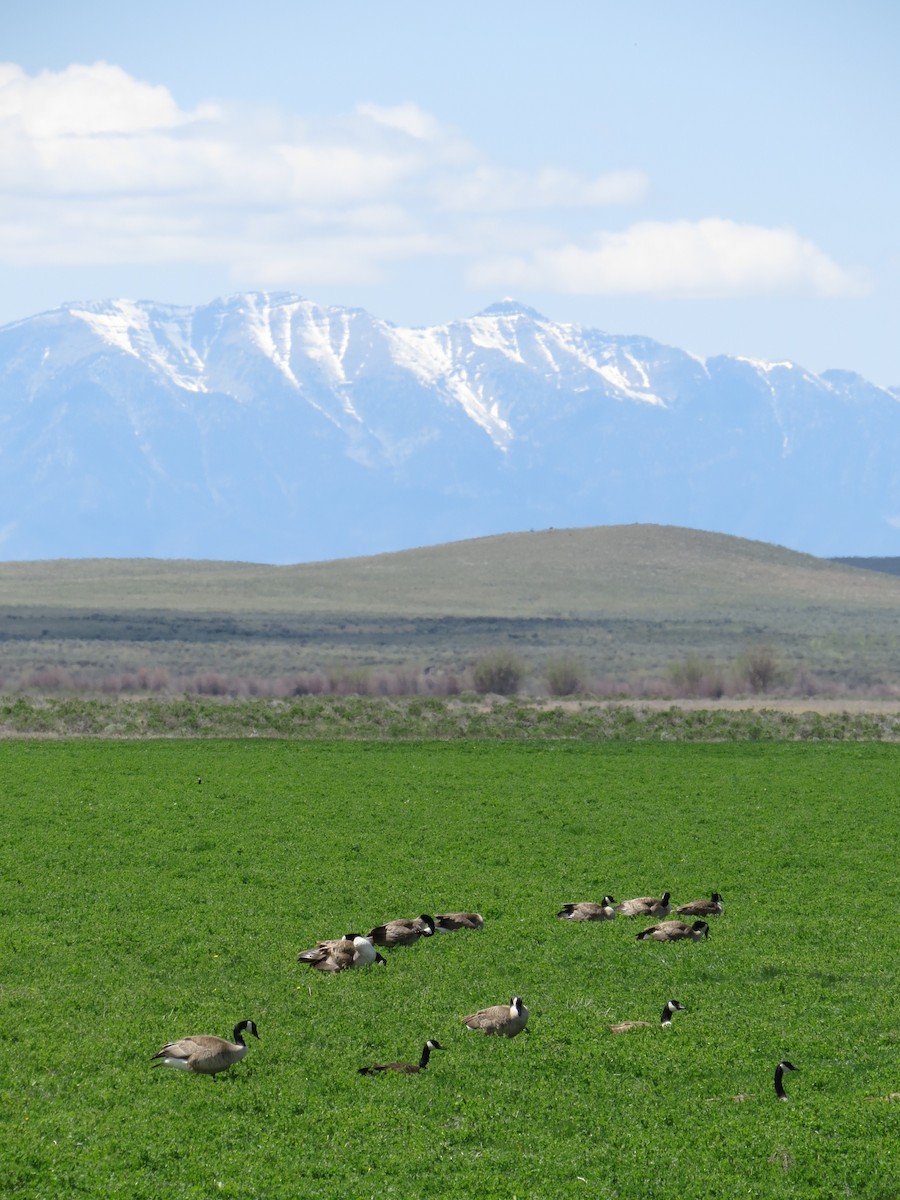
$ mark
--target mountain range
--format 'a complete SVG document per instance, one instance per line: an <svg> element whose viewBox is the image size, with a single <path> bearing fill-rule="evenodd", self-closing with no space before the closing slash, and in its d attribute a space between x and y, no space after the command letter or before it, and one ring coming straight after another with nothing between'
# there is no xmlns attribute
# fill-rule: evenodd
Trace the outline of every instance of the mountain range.
<svg viewBox="0 0 900 1200"><path fill-rule="evenodd" d="M11 560L75 557L202 558L284 563L356 556L531 528L657 523L735 534L820 555L897 555L900 544L900 388L881 388L848 371L814 374L797 365L718 356L704 359L644 337L616 335L555 321L508 299L473 317L430 328L401 328L360 309L323 306L294 295L250 293L190 307L121 300L73 303L0 328L0 557Z"/></svg>

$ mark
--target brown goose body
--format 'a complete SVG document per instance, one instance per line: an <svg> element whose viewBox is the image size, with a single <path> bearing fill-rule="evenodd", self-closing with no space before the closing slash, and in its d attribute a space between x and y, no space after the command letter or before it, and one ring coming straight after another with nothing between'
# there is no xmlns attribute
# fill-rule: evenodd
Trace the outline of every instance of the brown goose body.
<svg viewBox="0 0 900 1200"><path fill-rule="evenodd" d="M246 1055L248 1048L242 1036L244 1029L259 1039L255 1023L251 1020L244 1020L236 1025L233 1032L234 1041L230 1042L223 1038L209 1035L194 1035L166 1045L151 1058L154 1066L164 1065L198 1074L214 1075L227 1070Z"/></svg>
<svg viewBox="0 0 900 1200"><path fill-rule="evenodd" d="M670 1000L663 1008L659 1024L661 1028L667 1028L671 1026L672 1020L672 1014L676 1011L685 1011L684 1006L676 1000ZM651 1023L646 1021L628 1021L608 1026L610 1031L617 1034L630 1032L640 1028L652 1028Z"/></svg>
<svg viewBox="0 0 900 1200"><path fill-rule="evenodd" d="M298 953L298 961L306 963L317 970L334 973L349 969L356 969L376 962L385 963L384 958L376 951L370 939L354 933L347 933L343 938L320 941L315 948Z"/></svg>
<svg viewBox="0 0 900 1200"><path fill-rule="evenodd" d="M526 1027L529 1015L528 1010L518 996L514 996L508 1005L496 1005L469 1015L462 1019L470 1030L478 1030L487 1035L514 1037Z"/></svg>
<svg viewBox="0 0 900 1200"><path fill-rule="evenodd" d="M685 916L708 917L721 915L724 910L724 903L719 893L713 892L710 899L699 899L676 907L675 912Z"/></svg>
<svg viewBox="0 0 900 1200"><path fill-rule="evenodd" d="M376 1064L359 1068L357 1073L364 1074L375 1074L385 1072L392 1072L410 1074L418 1073L426 1070L432 1050L441 1050L445 1049L437 1040L429 1039L424 1045L419 1062L415 1064L400 1062L396 1062L381 1064Z"/></svg>
<svg viewBox="0 0 900 1200"><path fill-rule="evenodd" d="M423 914L413 919L400 918L392 920L371 930L367 936L376 945L389 947L414 945L421 937L431 936L435 930L434 918L427 914Z"/></svg>
<svg viewBox="0 0 900 1200"><path fill-rule="evenodd" d="M562 909L556 915L560 918L578 922L583 921L601 921L615 919L616 911L614 898L606 895L602 903L590 902L580 902L563 905Z"/></svg>
<svg viewBox="0 0 900 1200"><path fill-rule="evenodd" d="M641 916L666 916L670 910L670 892L665 892L662 897L639 897L628 900L616 905L616 909L621 915L630 917Z"/></svg>
<svg viewBox="0 0 900 1200"><path fill-rule="evenodd" d="M671 920L654 924L636 935L637 940L643 940L650 939L662 942L670 942L680 940L691 940L698 941L708 936L709 928L705 921L697 920L690 925L680 920Z"/></svg>
<svg viewBox="0 0 900 1200"><path fill-rule="evenodd" d="M447 933L467 929L477 930L484 927L484 919L481 914L474 912L455 912L453 913L439 913L435 915L435 927L437 931Z"/></svg>

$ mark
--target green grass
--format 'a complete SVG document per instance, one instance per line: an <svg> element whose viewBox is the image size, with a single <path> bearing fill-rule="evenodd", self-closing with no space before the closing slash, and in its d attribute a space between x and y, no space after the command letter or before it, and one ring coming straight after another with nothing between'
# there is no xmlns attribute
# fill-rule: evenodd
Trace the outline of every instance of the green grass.
<svg viewBox="0 0 900 1200"><path fill-rule="evenodd" d="M314 1196L431 1198L671 1197L897 1197L898 1059L896 889L898 748L886 745L437 744L235 742L6 742L3 751L0 983L0 1149L4 1197L233 1197L272 1200ZM398 915L473 906L486 916L484 931L436 938L391 953L387 967L328 978L298 965L295 954L316 940ZM562 902L668 890L678 902L718 889L727 903L707 943L667 946L636 942L637 921L574 926L553 917ZM227 1034L242 1017L254 1017L262 1034L243 1063L215 1082L149 1066L162 1042L193 1031ZM458 1017L517 992L531 1008L530 1032L508 1042L466 1033ZM429 1035L447 1047L419 1077L361 1078L358 1065L416 1055ZM687 1005L672 1028L613 1037L609 1021L655 1017L670 995ZM771 1074L782 1056L801 1068L787 1079L790 1104L775 1102Z"/></svg>

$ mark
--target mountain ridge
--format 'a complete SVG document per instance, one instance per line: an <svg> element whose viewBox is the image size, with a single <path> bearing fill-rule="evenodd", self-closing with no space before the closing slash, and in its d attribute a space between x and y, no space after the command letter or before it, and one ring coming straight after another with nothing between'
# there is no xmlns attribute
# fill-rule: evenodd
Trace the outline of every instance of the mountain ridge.
<svg viewBox="0 0 900 1200"><path fill-rule="evenodd" d="M180 557L285 562L349 557L534 527L657 522L718 531L794 547L821 556L892 556L900 545L900 389L884 389L840 369L817 376L799 366L718 355L705 360L649 339L555 322L512 299L502 300L473 317L430 327L399 327L361 310L324 305L284 292L242 293L195 307L126 300L77 302L0 328L0 554L15 559L71 557Z"/></svg>

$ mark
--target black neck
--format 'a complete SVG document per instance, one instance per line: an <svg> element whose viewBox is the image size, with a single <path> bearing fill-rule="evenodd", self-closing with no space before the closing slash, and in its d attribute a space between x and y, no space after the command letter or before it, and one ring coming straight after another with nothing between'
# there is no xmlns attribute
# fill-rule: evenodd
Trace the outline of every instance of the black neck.
<svg viewBox="0 0 900 1200"><path fill-rule="evenodd" d="M426 1043L423 1049L419 1064L419 1069L425 1069L429 1061L431 1051L431 1047Z"/></svg>
<svg viewBox="0 0 900 1200"><path fill-rule="evenodd" d="M777 1065L775 1073L775 1088L776 1096L782 1100L787 1100L787 1095L784 1090L782 1081L783 1073L783 1068L779 1065Z"/></svg>
<svg viewBox="0 0 900 1200"><path fill-rule="evenodd" d="M672 1018L672 1013L667 1003L662 1010L661 1019L661 1025L665 1026L671 1024Z"/></svg>

